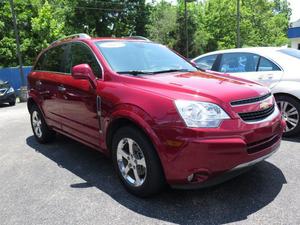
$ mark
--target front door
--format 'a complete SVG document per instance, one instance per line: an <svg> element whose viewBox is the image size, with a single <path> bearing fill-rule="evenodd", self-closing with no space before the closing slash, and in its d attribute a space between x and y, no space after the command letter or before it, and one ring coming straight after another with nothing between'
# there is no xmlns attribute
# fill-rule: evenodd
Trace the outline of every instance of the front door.
<svg viewBox="0 0 300 225"><path fill-rule="evenodd" d="M65 76L59 85L61 90L62 108L62 114L63 120L62 127L63 131L70 134L75 137L91 144L99 148L102 139L101 136L99 124L99 119L97 113L97 97L99 102L100 96L97 96L97 92L90 84L89 80L75 80L71 75ZM68 72L71 73L71 68L76 65L81 64L89 64L93 70L94 74L99 78L101 78L101 70L99 64L91 50L86 44L80 42L76 42L69 45L69 53L67 59L66 65L68 68Z"/></svg>

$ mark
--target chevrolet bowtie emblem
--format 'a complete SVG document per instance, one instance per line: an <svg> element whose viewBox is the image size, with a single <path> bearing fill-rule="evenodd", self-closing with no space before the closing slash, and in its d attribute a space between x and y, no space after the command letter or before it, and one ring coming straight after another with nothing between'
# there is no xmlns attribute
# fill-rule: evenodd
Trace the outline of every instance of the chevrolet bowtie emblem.
<svg viewBox="0 0 300 225"><path fill-rule="evenodd" d="M267 102L262 102L260 105L260 109L262 110L266 109L270 107L270 104Z"/></svg>

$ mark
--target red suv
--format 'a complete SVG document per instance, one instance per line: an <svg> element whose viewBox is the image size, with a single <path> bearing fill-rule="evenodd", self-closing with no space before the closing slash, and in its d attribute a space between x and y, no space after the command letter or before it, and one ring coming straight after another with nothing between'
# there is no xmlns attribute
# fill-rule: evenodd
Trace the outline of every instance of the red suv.
<svg viewBox="0 0 300 225"><path fill-rule="evenodd" d="M252 82L220 74L213 74L201 71L181 56L164 46L142 38L91 38L83 33L58 40L40 54L29 77L29 92L28 109L31 115L31 123L34 135L41 144L52 141L57 132L83 143L111 157L117 173L125 187L132 193L139 196L146 196L159 192L166 184L180 188L196 188L215 184L229 178L273 154L279 146L285 125L269 89Z"/></svg>

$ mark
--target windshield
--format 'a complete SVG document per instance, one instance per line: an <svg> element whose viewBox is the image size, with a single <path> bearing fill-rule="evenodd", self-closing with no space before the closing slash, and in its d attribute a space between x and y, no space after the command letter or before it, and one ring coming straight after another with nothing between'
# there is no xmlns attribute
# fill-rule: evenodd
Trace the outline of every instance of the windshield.
<svg viewBox="0 0 300 225"><path fill-rule="evenodd" d="M100 41L95 43L113 70L119 73L127 73L135 75L142 74L153 74L161 72L190 71L194 71L198 70L189 63L166 47L162 45L154 43L148 42L126 41Z"/></svg>
<svg viewBox="0 0 300 225"><path fill-rule="evenodd" d="M278 50L280 52L287 55L294 57L298 59L300 59L300 51L295 49L287 48L286 49L282 49Z"/></svg>

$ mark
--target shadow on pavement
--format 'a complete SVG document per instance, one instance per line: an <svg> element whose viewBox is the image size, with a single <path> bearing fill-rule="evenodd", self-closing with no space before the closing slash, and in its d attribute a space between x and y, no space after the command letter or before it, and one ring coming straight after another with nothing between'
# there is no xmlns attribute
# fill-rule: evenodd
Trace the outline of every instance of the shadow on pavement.
<svg viewBox="0 0 300 225"><path fill-rule="evenodd" d="M8 104L2 103L0 103L0 108L10 107L11 106L7 103Z"/></svg>
<svg viewBox="0 0 300 225"><path fill-rule="evenodd" d="M286 182L286 180L281 170L274 165L268 162L263 162L258 165L248 172L238 177L223 184L211 188L193 191L186 191L169 189L157 196L146 199L140 199L133 196L126 192L116 176L113 170L111 161L95 151L92 151L87 147L61 135L58 135L57 139L53 144L43 145L37 143L32 135L26 139L26 143L37 152L42 154L56 163L60 166L68 170L86 181L81 183L70 184L70 188L86 188L95 187L111 196L115 200L124 206L133 211L148 217L155 218L163 221L181 224L220 224L244 220L250 215L261 209L273 201L279 193Z"/></svg>
<svg viewBox="0 0 300 225"><path fill-rule="evenodd" d="M291 142L300 143L300 137L295 137L289 138L283 137L282 140Z"/></svg>

